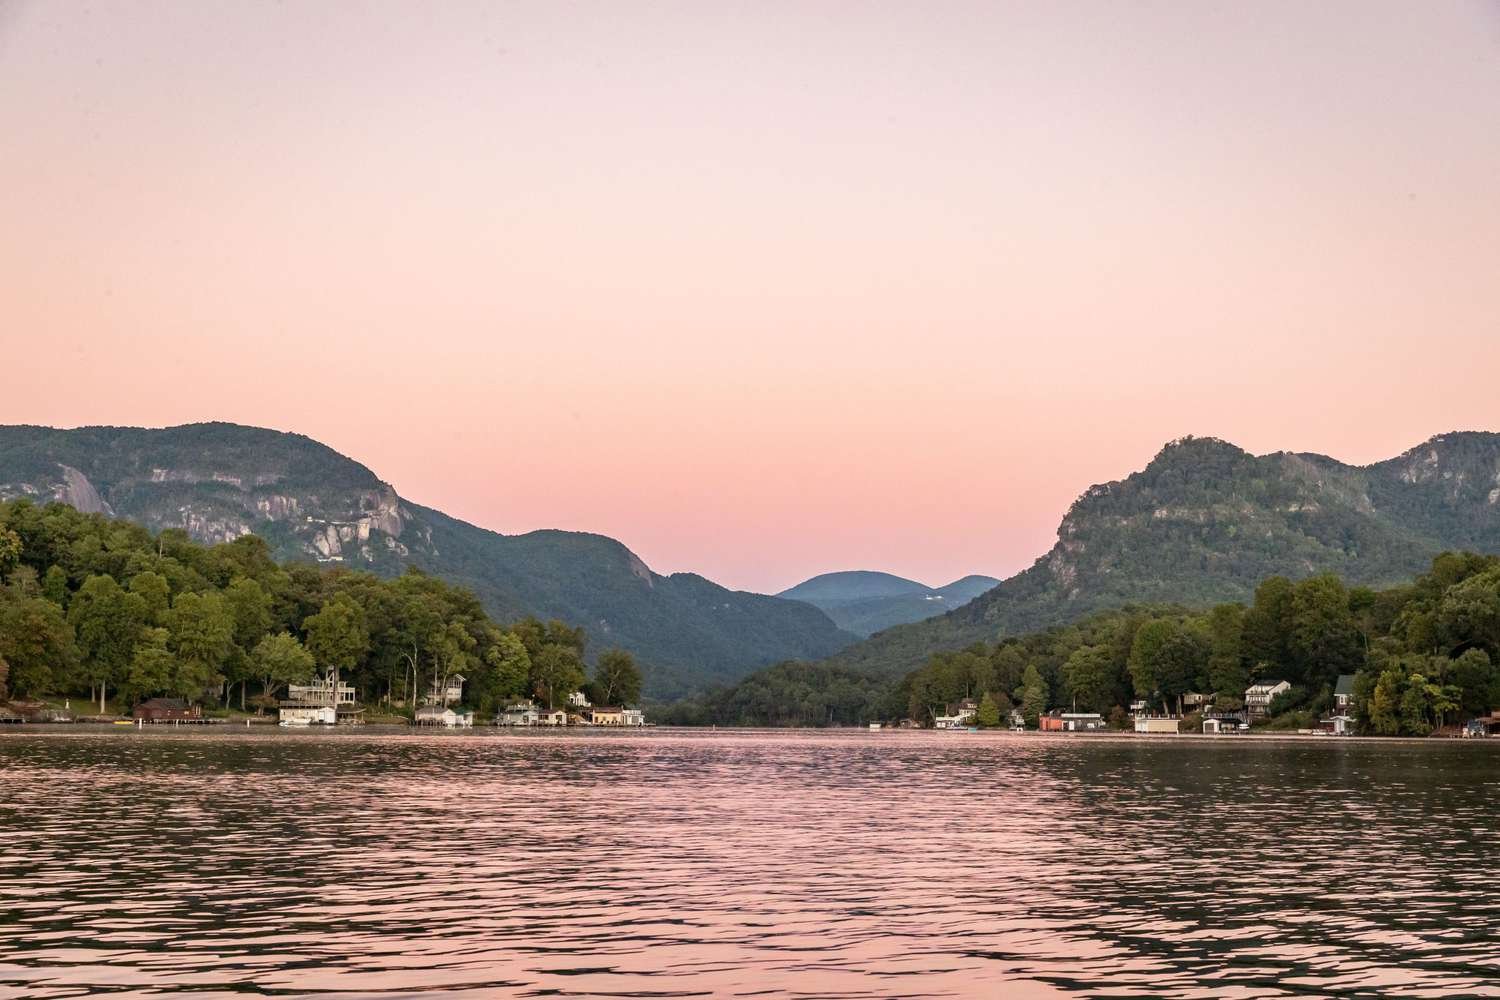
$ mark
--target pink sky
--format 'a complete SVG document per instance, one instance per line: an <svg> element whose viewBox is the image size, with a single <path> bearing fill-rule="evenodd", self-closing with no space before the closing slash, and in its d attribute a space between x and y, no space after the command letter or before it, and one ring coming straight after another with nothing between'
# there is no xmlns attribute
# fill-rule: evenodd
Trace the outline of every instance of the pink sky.
<svg viewBox="0 0 1500 1000"><path fill-rule="evenodd" d="M873 567L939 583L969 572L1012 574L1047 549L1065 507L1086 487L1139 469L1166 440L1189 433L1222 436L1254 451L1314 450L1359 463L1388 457L1443 430L1500 428L1500 8L1492 3L755 3L280 4L0 2L0 423L160 425L217 418L304 432L367 464L407 497L506 533L555 526L617 536L659 571L695 570L734 587L774 591L820 571Z"/></svg>

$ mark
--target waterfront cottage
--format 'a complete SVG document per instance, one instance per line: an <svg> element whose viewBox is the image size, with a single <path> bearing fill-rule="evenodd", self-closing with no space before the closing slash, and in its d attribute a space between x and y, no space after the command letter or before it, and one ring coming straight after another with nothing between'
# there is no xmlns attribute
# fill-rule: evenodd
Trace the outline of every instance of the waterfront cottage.
<svg viewBox="0 0 1500 1000"><path fill-rule="evenodd" d="M978 709L977 703L972 699L966 699L955 705L945 706L945 714L937 716L934 720L934 727L938 729L951 729L966 728L972 724Z"/></svg>
<svg viewBox="0 0 1500 1000"><path fill-rule="evenodd" d="M625 708L621 710L622 721L622 725L629 727L632 726L645 726L644 714L642 710Z"/></svg>
<svg viewBox="0 0 1500 1000"><path fill-rule="evenodd" d="M1106 729L1106 722L1099 713L1066 712L1061 714L1062 731L1073 732L1094 731Z"/></svg>
<svg viewBox="0 0 1500 1000"><path fill-rule="evenodd" d="M281 704L277 717L282 726L333 725L338 721L336 706L326 705L306 704L288 701Z"/></svg>
<svg viewBox="0 0 1500 1000"><path fill-rule="evenodd" d="M435 678L430 686L425 701L430 705L440 705L445 706L462 699L462 691L466 678L460 674L454 674L441 681Z"/></svg>
<svg viewBox="0 0 1500 1000"><path fill-rule="evenodd" d="M350 705L357 702L357 694L353 686L339 680L331 673L306 685L292 684L288 686L286 701L294 703L312 705Z"/></svg>
<svg viewBox="0 0 1500 1000"><path fill-rule="evenodd" d="M435 726L447 728L468 728L473 726L473 714L470 710L461 708L455 709L445 706L430 705L419 708L415 716L415 723L420 726Z"/></svg>
<svg viewBox="0 0 1500 1000"><path fill-rule="evenodd" d="M505 707L503 711L496 716L494 724L500 726L534 726L538 724L539 712L531 701L515 702Z"/></svg>
<svg viewBox="0 0 1500 1000"><path fill-rule="evenodd" d="M1258 681L1247 688L1244 699L1246 711L1250 719L1263 718L1268 714L1270 704L1273 699L1291 689L1291 684L1284 680L1272 679Z"/></svg>
<svg viewBox="0 0 1500 1000"><path fill-rule="evenodd" d="M1159 734L1175 734L1179 732L1179 718L1167 716L1157 716L1137 715L1134 720L1134 731L1138 733Z"/></svg>
<svg viewBox="0 0 1500 1000"><path fill-rule="evenodd" d="M1354 686L1356 675L1352 674L1339 674L1334 691L1334 716L1347 716L1352 714L1353 706Z"/></svg>
<svg viewBox="0 0 1500 1000"><path fill-rule="evenodd" d="M590 712L590 724L597 726L624 726L623 709L618 707L593 707Z"/></svg>
<svg viewBox="0 0 1500 1000"><path fill-rule="evenodd" d="M200 721L202 717L200 708L195 705L191 706L183 699L159 697L149 699L136 706L133 713L134 719L154 723L191 721Z"/></svg>
<svg viewBox="0 0 1500 1000"><path fill-rule="evenodd" d="M536 725L545 726L565 726L568 720L567 713L561 709L540 709L537 713L537 720Z"/></svg>

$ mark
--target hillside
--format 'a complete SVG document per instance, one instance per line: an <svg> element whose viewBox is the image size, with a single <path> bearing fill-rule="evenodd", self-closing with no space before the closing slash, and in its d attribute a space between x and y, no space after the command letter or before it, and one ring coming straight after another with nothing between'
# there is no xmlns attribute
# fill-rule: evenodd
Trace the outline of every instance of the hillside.
<svg viewBox="0 0 1500 1000"><path fill-rule="evenodd" d="M1198 604L1246 600L1259 580L1277 574L1297 578L1331 570L1354 584L1389 585L1413 576L1443 549L1500 551L1500 434L1465 432L1439 436L1395 458L1360 468L1320 455L1285 453L1255 456L1219 439L1189 438L1167 445L1145 469L1117 482L1091 487L1074 503L1059 526L1057 543L1031 567L947 615L889 629L836 654L829 662L892 678L917 667L932 653L1071 621L1095 611L1138 602Z"/></svg>
<svg viewBox="0 0 1500 1000"><path fill-rule="evenodd" d="M503 536L405 500L368 468L304 436L214 422L164 429L0 427L0 499L24 497L65 502L81 510L126 518L156 531L177 527L199 542L222 542L253 532L269 540L277 557L367 569L389 577L412 565L474 589L490 613L503 620L530 613L586 627L592 651L618 644L648 663L648 693L667 698L708 683L729 681L767 662L826 656L853 640L818 609L796 601L728 590L694 574L657 575L622 543L600 535L555 530Z"/></svg>
<svg viewBox="0 0 1500 1000"><path fill-rule="evenodd" d="M781 598L804 601L824 611L840 628L863 637L895 625L923 620L957 608L1001 582L991 577L971 575L942 587L932 588L917 582L890 574L870 571L847 571L824 574L810 579L778 594Z"/></svg>

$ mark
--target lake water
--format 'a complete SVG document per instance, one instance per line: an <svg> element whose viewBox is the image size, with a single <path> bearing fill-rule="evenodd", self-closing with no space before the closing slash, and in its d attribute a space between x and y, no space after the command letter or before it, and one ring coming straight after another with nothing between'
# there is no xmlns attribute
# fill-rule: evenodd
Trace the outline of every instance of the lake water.
<svg viewBox="0 0 1500 1000"><path fill-rule="evenodd" d="M112 731L0 733L0 996L387 997L591 996L1044 997L1500 996L1500 743L1092 737L925 733L759 733L467 734Z"/></svg>

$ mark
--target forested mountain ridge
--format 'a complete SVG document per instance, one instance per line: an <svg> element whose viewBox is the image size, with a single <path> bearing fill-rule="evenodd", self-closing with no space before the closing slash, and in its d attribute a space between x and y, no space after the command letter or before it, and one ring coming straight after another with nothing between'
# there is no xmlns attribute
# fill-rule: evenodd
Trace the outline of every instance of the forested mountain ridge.
<svg viewBox="0 0 1500 1000"><path fill-rule="evenodd" d="M893 678L919 666L933 653L1075 620L1092 612L1133 603L1207 604L1247 600L1259 580L1278 574L1299 578L1330 571L1355 585L1390 585L1419 573L1436 553L1449 549L1500 551L1500 434L1459 431L1437 436L1397 457L1365 467L1350 466L1325 456L1282 452L1258 457L1216 438L1185 438L1167 445L1146 468L1122 480L1089 488L1072 506L1059 525L1057 543L1032 566L959 609L937 618L888 629L835 655L829 663Z"/></svg>
<svg viewBox="0 0 1500 1000"><path fill-rule="evenodd" d="M411 565L472 589L498 620L532 614L583 625L599 648L620 645L648 663L648 694L665 698L712 681L725 682L772 661L827 656L856 638L838 629L822 612L803 603L729 590L693 574L658 575L624 545L603 535L547 530L506 537L403 499L368 468L305 436L222 422L160 429L93 427L70 430L20 426L0 427L0 499L57 500L80 509L125 518L153 530L180 529L196 542L220 543L253 533L267 540L276 558L364 568L390 577Z"/></svg>
<svg viewBox="0 0 1500 1000"><path fill-rule="evenodd" d="M967 576L944 586L935 588L891 574L871 571L846 571L819 575L778 594L782 598L803 601L821 609L840 627L862 637L898 624L923 620L957 608L999 583L995 578L978 575Z"/></svg>

